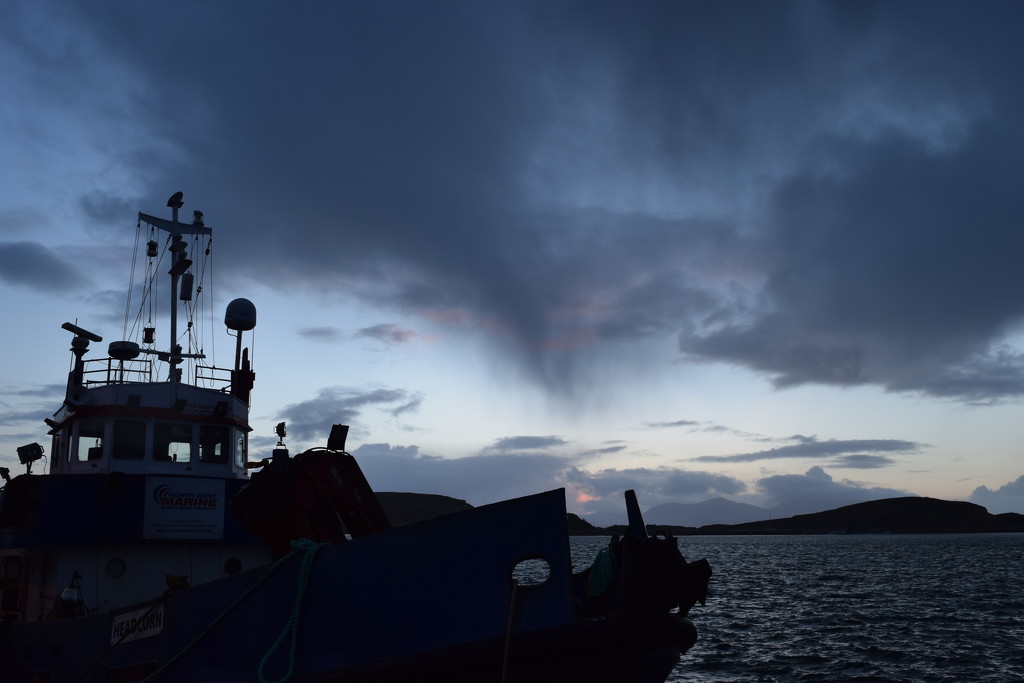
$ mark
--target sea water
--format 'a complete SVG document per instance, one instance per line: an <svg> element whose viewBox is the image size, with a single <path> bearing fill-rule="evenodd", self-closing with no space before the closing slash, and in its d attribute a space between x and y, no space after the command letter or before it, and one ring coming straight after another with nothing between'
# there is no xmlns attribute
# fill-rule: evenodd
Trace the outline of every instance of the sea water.
<svg viewBox="0 0 1024 683"><path fill-rule="evenodd" d="M695 605L690 615L700 634L697 644L685 655L668 681L718 683L830 681L923 682L1024 682L1024 534L943 534L931 535L719 536L679 537L680 548L687 561L707 557L713 570L707 606ZM571 544L576 571L586 567L608 538L574 537Z"/></svg>

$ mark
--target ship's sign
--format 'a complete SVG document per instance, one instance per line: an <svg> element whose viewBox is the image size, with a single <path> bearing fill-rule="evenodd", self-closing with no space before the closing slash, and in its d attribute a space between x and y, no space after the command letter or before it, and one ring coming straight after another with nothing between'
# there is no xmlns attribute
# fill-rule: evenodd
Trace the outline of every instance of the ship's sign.
<svg viewBox="0 0 1024 683"><path fill-rule="evenodd" d="M113 617L111 636L111 644L141 639L161 634L164 621L164 605L161 603L152 608L143 609L119 615Z"/></svg>

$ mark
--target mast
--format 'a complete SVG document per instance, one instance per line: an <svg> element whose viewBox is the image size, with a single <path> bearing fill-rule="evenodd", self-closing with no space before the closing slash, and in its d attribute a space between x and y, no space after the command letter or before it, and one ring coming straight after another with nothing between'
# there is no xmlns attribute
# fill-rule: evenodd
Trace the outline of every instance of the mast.
<svg viewBox="0 0 1024 683"><path fill-rule="evenodd" d="M166 205L172 209L172 220L170 221L139 212L139 219L169 234L172 240L169 249L172 254L172 263L168 273L171 277L170 328L170 347L167 353L169 368L168 382L179 383L181 379L181 370L178 366L185 357L203 357L203 354L182 354L181 346L177 342L177 302L180 277L193 265L185 252L188 243L182 239L182 235L212 235L212 229L203 224L203 214L199 211L194 211L194 221L190 224L179 223L178 211L183 204L183 192L176 192L168 201Z"/></svg>

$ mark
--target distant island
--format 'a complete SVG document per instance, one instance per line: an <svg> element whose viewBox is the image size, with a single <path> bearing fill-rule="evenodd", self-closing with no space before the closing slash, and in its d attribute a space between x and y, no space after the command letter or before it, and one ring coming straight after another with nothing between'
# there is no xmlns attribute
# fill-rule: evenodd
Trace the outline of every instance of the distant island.
<svg viewBox="0 0 1024 683"><path fill-rule="evenodd" d="M652 525L676 535L838 534L906 533L979 533L1024 532L1024 515L1016 513L991 514L983 506L961 501L948 501L924 497L900 497L865 502L816 513L736 524L714 524L697 527L662 525ZM379 493L378 498L392 522L397 526L472 508L466 501L438 495L409 493ZM570 512L566 518L570 535L601 535L624 534L626 525L598 527Z"/></svg>

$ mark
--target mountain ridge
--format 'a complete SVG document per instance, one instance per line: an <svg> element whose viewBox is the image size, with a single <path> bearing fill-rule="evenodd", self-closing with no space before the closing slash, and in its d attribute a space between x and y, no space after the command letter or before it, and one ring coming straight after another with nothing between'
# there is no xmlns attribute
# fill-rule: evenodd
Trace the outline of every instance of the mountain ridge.
<svg viewBox="0 0 1024 683"><path fill-rule="evenodd" d="M967 502L908 496L863 502L814 513L731 524L711 524L688 526L655 523L654 517L645 517L649 527L657 527L678 535L732 535L878 533L983 533L1024 532L1024 515L1017 513L991 514L983 506ZM379 493L378 498L393 524L397 526L473 508L467 501L434 494L398 493ZM599 527L572 513L567 513L567 525L570 535L608 535L625 533L626 525ZM705 510L721 506L720 501L736 506L745 506L720 497L706 502ZM700 508L705 504L692 504L691 510ZM650 512L665 506L655 506Z"/></svg>
<svg viewBox="0 0 1024 683"><path fill-rule="evenodd" d="M820 512L737 524L714 524L697 527L667 526L663 528L678 535L811 534L863 533L979 533L1024 532L1024 515L1016 513L991 514L983 506L963 501L949 501L925 497L897 497L858 503ZM609 527L610 533L619 533L616 527Z"/></svg>

